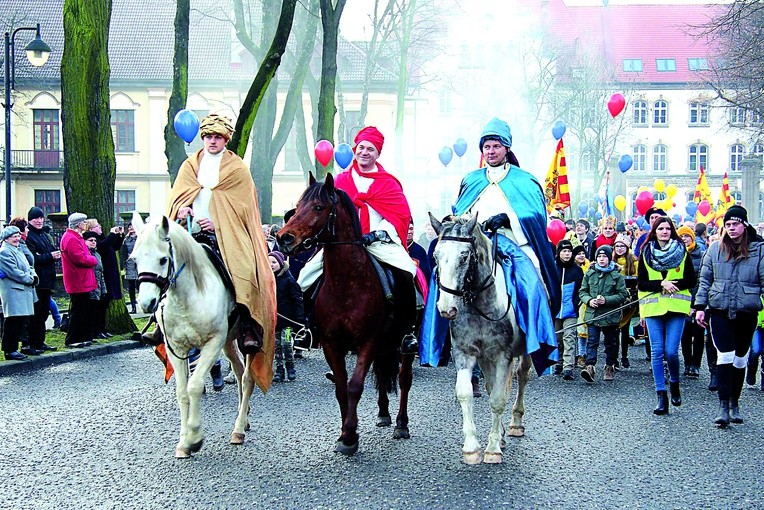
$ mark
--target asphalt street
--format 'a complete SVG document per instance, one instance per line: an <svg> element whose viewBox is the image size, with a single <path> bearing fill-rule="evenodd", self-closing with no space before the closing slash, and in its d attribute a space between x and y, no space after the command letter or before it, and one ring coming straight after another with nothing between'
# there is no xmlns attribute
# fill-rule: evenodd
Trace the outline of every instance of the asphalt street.
<svg viewBox="0 0 764 510"><path fill-rule="evenodd" d="M642 348L632 348L632 368L609 383L586 384L581 378L568 383L553 375L530 381L526 399L526 437L518 439L509 438L503 464L470 466L461 463L461 413L453 392L455 368L416 368L410 403L411 440L392 440L392 429L375 427L376 400L370 380L359 408L361 447L353 458L332 453L340 424L332 384L322 376L327 367L319 350L297 361L298 381L274 385L268 394L252 397L251 429L242 447L227 444L237 409L234 386L212 393L210 381L202 406L206 440L201 451L186 461L173 458L179 427L174 382L163 384L161 366L149 349L141 348L87 358L0 377L0 475L4 481L0 507L17 509L356 508L764 508L761 492L764 463L764 393L746 389L740 405L747 422L719 431L711 423L717 409L715 395L707 391L708 375L704 370L700 380L682 382L684 404L663 418L652 415L656 397ZM483 447L489 430L488 398L476 399L476 423Z"/></svg>

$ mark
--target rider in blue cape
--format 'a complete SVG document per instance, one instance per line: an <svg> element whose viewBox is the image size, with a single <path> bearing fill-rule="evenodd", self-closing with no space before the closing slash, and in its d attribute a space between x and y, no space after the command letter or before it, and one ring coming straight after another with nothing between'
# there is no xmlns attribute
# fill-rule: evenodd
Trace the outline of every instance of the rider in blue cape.
<svg viewBox="0 0 764 510"><path fill-rule="evenodd" d="M480 139L480 147L487 166L467 174L461 184L458 197L452 213L458 216L468 213L488 220L483 224L490 237L497 236L498 258L506 277L507 290L516 313L519 326L526 334L528 351L539 375L559 360L552 316L560 307L560 283L551 246L546 233L547 222L545 200L541 186L535 177L520 168L516 157L510 149L512 140L509 124L494 117L485 127ZM449 321L439 316L437 305L438 293L434 270L421 331L420 358L422 365L438 366Z"/></svg>

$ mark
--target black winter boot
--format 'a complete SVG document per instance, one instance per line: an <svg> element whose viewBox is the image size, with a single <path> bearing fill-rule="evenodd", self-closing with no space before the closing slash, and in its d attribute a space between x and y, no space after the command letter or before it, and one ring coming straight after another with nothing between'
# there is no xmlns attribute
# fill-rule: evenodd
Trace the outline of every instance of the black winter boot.
<svg viewBox="0 0 764 510"><path fill-rule="evenodd" d="M716 365L713 367L709 367L710 374L710 378L708 388L709 391L716 392L718 388L717 369Z"/></svg>
<svg viewBox="0 0 764 510"><path fill-rule="evenodd" d="M730 421L730 410L729 401L725 400L720 400L720 413L718 417L714 421L715 424L719 426L719 428L726 428Z"/></svg>
<svg viewBox="0 0 764 510"><path fill-rule="evenodd" d="M294 362L293 360L286 360L286 370L287 378L290 382L296 380L296 373L295 369Z"/></svg>
<svg viewBox="0 0 764 510"><path fill-rule="evenodd" d="M273 382L277 383L281 383L284 382L285 378L285 374L284 367L282 364L281 366L277 366L274 370Z"/></svg>
<svg viewBox="0 0 764 510"><path fill-rule="evenodd" d="M669 401L666 389L661 391L657 391L658 404L657 405L653 412L656 415L663 415L668 414L669 410Z"/></svg>
<svg viewBox="0 0 764 510"><path fill-rule="evenodd" d="M730 400L729 405L729 422L737 424L742 424L744 421L740 413L739 406L739 402L737 401Z"/></svg>
<svg viewBox="0 0 764 510"><path fill-rule="evenodd" d="M669 382L671 398L671 404L674 406L681 406L682 401L680 391L679 382Z"/></svg>

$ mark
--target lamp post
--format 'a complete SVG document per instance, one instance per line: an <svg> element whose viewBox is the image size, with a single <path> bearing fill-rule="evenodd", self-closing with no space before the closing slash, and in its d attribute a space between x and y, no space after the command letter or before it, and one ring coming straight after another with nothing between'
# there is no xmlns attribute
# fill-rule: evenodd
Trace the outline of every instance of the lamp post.
<svg viewBox="0 0 764 510"><path fill-rule="evenodd" d="M13 105L11 101L11 91L15 86L15 35L21 31L36 31L36 36L25 48L27 58L33 66L40 67L46 63L52 50L40 37L40 23L33 27L19 27L10 32L6 32L4 38L4 101L3 106L5 110L5 157L6 203L6 222L10 222L12 215L11 198L11 112Z"/></svg>

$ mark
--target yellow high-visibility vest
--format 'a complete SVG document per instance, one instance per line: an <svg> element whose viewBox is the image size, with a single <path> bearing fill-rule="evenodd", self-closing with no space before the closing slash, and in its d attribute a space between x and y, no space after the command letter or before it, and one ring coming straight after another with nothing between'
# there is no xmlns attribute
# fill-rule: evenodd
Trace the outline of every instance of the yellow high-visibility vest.
<svg viewBox="0 0 764 510"><path fill-rule="evenodd" d="M690 314L692 296L689 289L685 289L672 294L658 293L654 293L643 291L638 291L640 318L662 316L669 312L674 312L686 315ZM679 267L667 271L666 280L678 280L683 277L685 264L688 258L686 254ZM649 280L654 281L662 281L664 278L662 273L650 267L647 263L643 263L648 273Z"/></svg>

